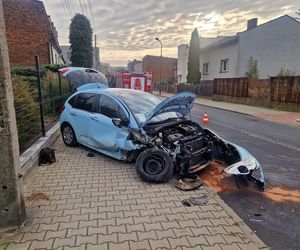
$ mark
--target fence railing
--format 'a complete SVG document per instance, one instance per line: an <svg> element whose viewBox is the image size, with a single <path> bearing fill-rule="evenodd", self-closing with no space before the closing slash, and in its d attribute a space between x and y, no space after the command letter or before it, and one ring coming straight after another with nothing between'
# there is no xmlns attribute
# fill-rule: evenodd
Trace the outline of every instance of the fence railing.
<svg viewBox="0 0 300 250"><path fill-rule="evenodd" d="M225 96L229 98L250 98L262 100L270 102L298 104L300 104L300 76L289 76L287 77L271 77L268 79L254 79L242 77L243 78L220 78L209 81L203 81L199 84L194 85L188 84L166 84L162 85L162 91L176 94L180 92L189 91L201 96ZM158 90L158 86L154 86L154 90Z"/></svg>
<svg viewBox="0 0 300 250"><path fill-rule="evenodd" d="M58 121L62 105L70 94L70 89L69 84L66 79L61 79L59 73L55 73L49 70L48 70L41 73L38 66L35 75L20 75L12 74L12 78L16 116L20 149L22 153L40 137L45 135L46 132Z"/></svg>

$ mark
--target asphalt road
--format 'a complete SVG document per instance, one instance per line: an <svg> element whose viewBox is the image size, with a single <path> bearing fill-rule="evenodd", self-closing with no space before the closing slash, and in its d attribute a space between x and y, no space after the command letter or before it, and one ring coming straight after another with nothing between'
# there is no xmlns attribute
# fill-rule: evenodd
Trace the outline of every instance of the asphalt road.
<svg viewBox="0 0 300 250"><path fill-rule="evenodd" d="M250 116L200 105L196 104L192 111L192 119L202 123L203 111L208 112L209 122L206 126L223 138L227 140L235 143L245 148L255 156L261 164L264 171L267 188L273 187L281 187L290 190L300 190L300 128L293 127L267 121ZM258 192L253 192L250 185L249 190L245 188L228 191L221 191L219 194L223 199L244 221L267 245L273 249L300 249L300 203L292 201L275 201Z"/></svg>

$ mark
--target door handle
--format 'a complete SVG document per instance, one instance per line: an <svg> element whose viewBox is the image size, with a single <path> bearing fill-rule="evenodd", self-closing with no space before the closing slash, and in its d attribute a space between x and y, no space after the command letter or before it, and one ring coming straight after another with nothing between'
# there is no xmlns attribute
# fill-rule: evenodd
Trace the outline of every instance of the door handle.
<svg viewBox="0 0 300 250"><path fill-rule="evenodd" d="M97 117L93 116L89 117L93 120L98 122L99 121Z"/></svg>
<svg viewBox="0 0 300 250"><path fill-rule="evenodd" d="M78 115L74 112L71 112L71 115L76 116Z"/></svg>

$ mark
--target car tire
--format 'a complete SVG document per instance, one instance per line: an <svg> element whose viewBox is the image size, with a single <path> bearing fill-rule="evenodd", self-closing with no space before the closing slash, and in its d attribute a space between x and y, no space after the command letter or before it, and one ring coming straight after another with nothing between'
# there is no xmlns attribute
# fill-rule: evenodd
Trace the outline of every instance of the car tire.
<svg viewBox="0 0 300 250"><path fill-rule="evenodd" d="M161 150L152 148L153 149L148 149L144 151L140 154L139 155L136 161L136 169L138 174L141 178L143 180L147 182L153 182L160 183L168 181L172 175L174 170L174 165L172 160L169 155L165 152Z"/></svg>
<svg viewBox="0 0 300 250"><path fill-rule="evenodd" d="M78 142L77 143L76 135L74 131L74 130L71 125L67 124L63 124L61 130L63 140L66 146L73 147L77 146Z"/></svg>

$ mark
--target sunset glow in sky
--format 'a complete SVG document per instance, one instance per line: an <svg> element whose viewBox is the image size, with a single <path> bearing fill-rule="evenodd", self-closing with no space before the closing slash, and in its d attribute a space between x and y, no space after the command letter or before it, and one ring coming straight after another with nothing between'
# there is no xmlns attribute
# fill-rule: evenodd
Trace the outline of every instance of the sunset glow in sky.
<svg viewBox="0 0 300 250"><path fill-rule="evenodd" d="M51 17L58 31L60 44L63 45L69 44L68 39L70 21L72 16L75 12L85 14L91 21L93 28L97 35L97 44L100 48L100 61L107 62L114 66L126 65L128 60L141 59L145 54L160 55L160 44L153 39L158 36L163 43L163 56L177 57L177 46L183 43L189 43L191 33L194 28L197 27L201 36L208 37L220 35L232 35L237 32L245 30L247 20L252 18L257 17L260 24L284 14L288 14L295 18L295 13L300 7L299 0L242 0L238 1L228 0L213 0L209 1L197 0L146 0L54 0L43 0L47 12Z"/></svg>

